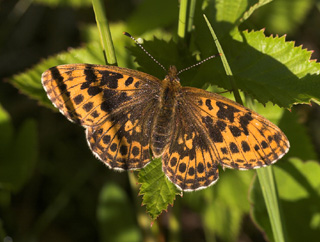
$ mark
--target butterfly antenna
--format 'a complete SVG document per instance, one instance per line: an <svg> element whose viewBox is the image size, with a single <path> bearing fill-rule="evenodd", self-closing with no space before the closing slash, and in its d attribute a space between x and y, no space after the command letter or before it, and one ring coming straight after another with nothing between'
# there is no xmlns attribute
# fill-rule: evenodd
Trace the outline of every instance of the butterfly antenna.
<svg viewBox="0 0 320 242"><path fill-rule="evenodd" d="M151 55L137 40L132 36L128 33L127 32L123 32L123 34L127 36L133 40L152 60L156 63L164 70L167 72L166 68Z"/></svg>
<svg viewBox="0 0 320 242"><path fill-rule="evenodd" d="M198 63L192 65L179 71L177 74L178 75L185 71L189 70L204 63L205 62L215 57L215 55L211 55L213 56L210 56L203 60L198 62ZM221 55L220 53L219 55Z"/></svg>

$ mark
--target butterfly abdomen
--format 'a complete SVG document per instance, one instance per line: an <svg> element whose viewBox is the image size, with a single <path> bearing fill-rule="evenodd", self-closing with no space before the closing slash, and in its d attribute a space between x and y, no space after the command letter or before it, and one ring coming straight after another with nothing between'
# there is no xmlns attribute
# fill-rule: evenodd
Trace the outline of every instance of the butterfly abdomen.
<svg viewBox="0 0 320 242"><path fill-rule="evenodd" d="M153 155L157 157L161 156L166 147L170 143L170 139L172 134L173 126L173 121L176 103L176 97L177 89L170 86L175 85L168 80L167 84L163 90L161 95L159 112L156 115L152 130L151 140L151 144ZM167 81L165 78L164 82Z"/></svg>

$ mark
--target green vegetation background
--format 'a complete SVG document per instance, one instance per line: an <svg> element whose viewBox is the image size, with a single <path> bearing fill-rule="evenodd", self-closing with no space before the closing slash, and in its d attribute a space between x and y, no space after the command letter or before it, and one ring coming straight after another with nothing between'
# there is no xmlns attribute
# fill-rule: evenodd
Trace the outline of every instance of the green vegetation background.
<svg viewBox="0 0 320 242"><path fill-rule="evenodd" d="M91 1L20 0L0 2L0 212L0 240L5 241L216 241L274 241L260 188L254 171L243 172L230 170L221 171L221 178L216 185L203 191L175 196L174 204L153 223L143 206L136 173L132 174L111 171L93 157L87 146L82 128L71 123L53 109L40 85L40 74L51 66L68 63L104 63ZM209 31L201 14L203 9L216 32L229 60L239 88L266 106L256 104L257 111L279 125L291 142L291 152L273 166L279 194L288 241L316 241L320 236L320 168L319 164L320 146L320 107L316 104L291 106L295 103L308 103L311 99L319 102L319 63L309 62L310 52L294 47L300 45L314 51L311 59L318 59L320 51L320 1L279 0L271 1L197 1L195 27L187 46L175 44L181 40L176 37L180 2L170 0L118 1L106 1L106 10L112 33L119 66L137 68L136 59L141 69L162 79L165 74L121 32L126 31L137 37L142 37L147 40L144 45L152 55L165 65L174 64L180 69L194 64L197 60L217 53ZM218 90L229 89L220 59L215 59L181 75L182 84ZM138 182L143 182L153 168L160 169L155 165L143 171ZM258 2L267 4L256 9ZM275 36L287 34L286 38ZM292 108L290 112L281 108Z"/></svg>

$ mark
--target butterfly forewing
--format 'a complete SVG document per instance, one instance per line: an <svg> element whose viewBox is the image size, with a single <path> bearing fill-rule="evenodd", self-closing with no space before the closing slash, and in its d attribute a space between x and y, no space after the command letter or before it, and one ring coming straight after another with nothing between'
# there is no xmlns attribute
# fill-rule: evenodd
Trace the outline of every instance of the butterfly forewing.
<svg viewBox="0 0 320 242"><path fill-rule="evenodd" d="M194 115L200 123L202 129L206 130L206 135L211 144L210 146L218 156L217 158L222 166L237 169L251 169L265 166L273 163L282 157L289 150L289 142L283 132L277 126L258 114L230 100L219 95L195 88L184 88L184 99L192 111Z"/></svg>
<svg viewBox="0 0 320 242"><path fill-rule="evenodd" d="M135 71L129 69L111 66L80 64L70 64L68 65L63 65L51 68L42 74L42 82L49 98L56 107L70 120L85 126L90 126L97 125L103 122L109 114L116 110L124 108L133 104L138 100L143 92L143 97L148 97L153 95L161 86L161 81L154 77L141 72Z"/></svg>

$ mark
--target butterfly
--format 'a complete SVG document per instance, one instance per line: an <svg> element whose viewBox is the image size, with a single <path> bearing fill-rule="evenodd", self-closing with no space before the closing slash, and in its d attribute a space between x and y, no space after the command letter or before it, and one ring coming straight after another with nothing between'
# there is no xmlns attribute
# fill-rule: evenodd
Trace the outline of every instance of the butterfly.
<svg viewBox="0 0 320 242"><path fill-rule="evenodd" d="M176 67L171 66L163 81L151 75L135 70L113 66L85 64L70 64L53 67L43 73L42 78L42 84L50 100L60 112L71 121L84 127L88 144L94 155L110 168L117 170L131 170L144 168L151 160L151 153L153 158L162 157L162 170L170 181L183 191L192 191L205 188L215 183L219 177L219 166L243 170L258 168L272 164L285 155L289 149L289 142L284 133L275 125L255 112L220 95L196 88L181 86Z"/></svg>

